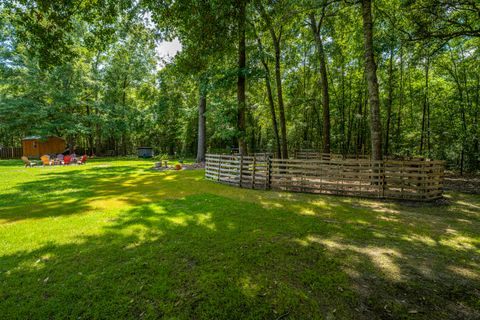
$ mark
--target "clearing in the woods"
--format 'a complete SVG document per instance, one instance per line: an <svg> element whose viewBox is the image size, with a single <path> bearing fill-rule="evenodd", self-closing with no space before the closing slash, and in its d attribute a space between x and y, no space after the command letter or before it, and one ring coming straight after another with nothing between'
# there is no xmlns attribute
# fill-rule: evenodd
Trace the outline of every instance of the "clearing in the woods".
<svg viewBox="0 0 480 320"><path fill-rule="evenodd" d="M363 318L464 319L480 318L480 196L449 192L445 194L446 200L435 204L420 204L239 189L205 181L203 170L157 172L150 170L153 162L125 159L93 161L84 166L41 168L23 168L18 161L0 161L0 313L4 319L91 318L108 318L249 319Z"/></svg>

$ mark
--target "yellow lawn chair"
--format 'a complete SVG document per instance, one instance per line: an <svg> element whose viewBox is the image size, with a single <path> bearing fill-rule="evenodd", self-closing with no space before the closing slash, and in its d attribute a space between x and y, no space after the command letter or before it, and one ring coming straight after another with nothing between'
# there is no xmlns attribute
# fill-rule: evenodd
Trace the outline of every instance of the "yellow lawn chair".
<svg viewBox="0 0 480 320"><path fill-rule="evenodd" d="M25 167L32 167L37 165L37 163L33 161L30 161L26 156L22 156L21 159L24 163Z"/></svg>

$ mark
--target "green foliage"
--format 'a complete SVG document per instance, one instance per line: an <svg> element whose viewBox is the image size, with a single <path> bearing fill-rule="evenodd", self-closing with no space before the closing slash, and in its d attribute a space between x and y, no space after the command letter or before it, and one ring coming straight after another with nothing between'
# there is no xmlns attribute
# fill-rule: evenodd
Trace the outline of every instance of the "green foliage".
<svg viewBox="0 0 480 320"><path fill-rule="evenodd" d="M226 151L235 146L238 137L236 88L238 73L244 73L247 79L246 137L249 151L275 151L275 140L265 82L266 72L261 58L269 64L274 107L278 109L274 59L274 47L267 23L271 22L277 35L281 35L280 64L288 143L290 148L322 148L322 105L318 56L310 28L305 22L310 12L323 19L320 34L324 44L329 84L332 152L348 154L370 154L369 113L364 67L362 24L359 5L346 1L248 1L247 6L247 68L238 70L237 51L237 1L72 1L10 1L0 3L0 144L14 145L25 135L62 135L72 144L98 153L113 151L118 154L133 153L137 145L152 146L161 153L191 155L196 152L197 142L199 93L206 96L206 149ZM389 125L389 154L432 157L447 160L450 167L474 171L480 167L480 41L478 35L478 7L471 1L445 0L433 6L431 1L393 1L375 0L374 5L374 41L380 86L381 112L385 141L387 121ZM182 51L173 58L160 62L155 51L159 41L177 38L182 42ZM262 41L263 51L258 48L257 37Z"/></svg>

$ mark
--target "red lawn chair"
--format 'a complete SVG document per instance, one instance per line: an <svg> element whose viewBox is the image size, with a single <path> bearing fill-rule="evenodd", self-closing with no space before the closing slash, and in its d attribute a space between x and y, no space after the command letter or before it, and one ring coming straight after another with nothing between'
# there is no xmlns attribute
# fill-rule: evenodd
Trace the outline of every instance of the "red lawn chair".
<svg viewBox="0 0 480 320"><path fill-rule="evenodd" d="M79 159L77 163L80 164L85 164L87 161L87 155L83 155L80 160Z"/></svg>
<svg viewBox="0 0 480 320"><path fill-rule="evenodd" d="M71 163L72 157L70 155L66 155L65 157L64 155L64 159L63 161L64 165L69 165Z"/></svg>

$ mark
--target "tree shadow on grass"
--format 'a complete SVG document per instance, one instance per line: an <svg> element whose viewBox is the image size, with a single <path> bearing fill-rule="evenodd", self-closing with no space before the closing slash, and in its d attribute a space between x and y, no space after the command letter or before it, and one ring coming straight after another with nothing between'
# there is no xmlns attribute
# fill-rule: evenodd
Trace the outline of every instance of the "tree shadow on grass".
<svg viewBox="0 0 480 320"><path fill-rule="evenodd" d="M407 318L424 319L473 319L479 317L479 243L469 234L460 234L468 245L460 246L458 239L431 232L435 227L445 231L446 227L438 220L436 226L428 226L425 221L395 211L395 207L371 209L368 202L352 207L337 200L306 203L291 200L298 196L276 194L287 199L279 200L275 193L246 191L248 201L235 199L230 193L230 188L211 184L211 188L220 195L208 193L184 194L176 198L146 202L135 199L130 200L131 207L105 226L99 235L79 236L74 243L48 243L37 249L3 256L0 263L0 313L9 318L137 318L230 319L239 318L262 319L350 318L365 319ZM174 190L186 183L195 189L198 176L193 174L177 182L175 175L157 176L165 181L161 187ZM146 193L145 189L132 189L118 180L121 185L115 193L126 192L129 197ZM101 188L90 190L96 197L111 196L111 191L102 186L102 177L97 178ZM462 216L472 222L471 232L478 229L478 215L475 219ZM137 176L127 176L138 183L148 183Z"/></svg>
<svg viewBox="0 0 480 320"><path fill-rule="evenodd" d="M0 222L5 223L28 219L37 219L86 213L90 210L96 210L101 202L113 198L117 198L135 204L148 200L144 194L148 194L148 190L155 182L152 176L142 174L146 169L133 166L105 166L101 164L97 166L86 169L82 167L57 168L62 171L55 171L56 168L40 174L37 179L15 185L9 192L0 194ZM104 205L108 207L108 202Z"/></svg>

